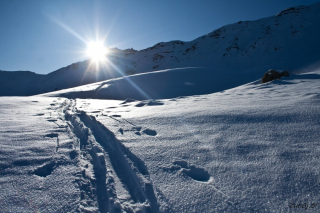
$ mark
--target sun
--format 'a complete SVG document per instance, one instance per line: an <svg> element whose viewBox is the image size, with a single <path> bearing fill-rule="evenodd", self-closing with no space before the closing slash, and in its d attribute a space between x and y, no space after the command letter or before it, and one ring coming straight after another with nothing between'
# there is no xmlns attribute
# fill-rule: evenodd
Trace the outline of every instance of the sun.
<svg viewBox="0 0 320 213"><path fill-rule="evenodd" d="M101 62L105 60L106 58L106 54L108 53L108 49L104 46L103 42L97 41L90 41L92 42L88 42L87 47L86 53L93 61L97 62Z"/></svg>

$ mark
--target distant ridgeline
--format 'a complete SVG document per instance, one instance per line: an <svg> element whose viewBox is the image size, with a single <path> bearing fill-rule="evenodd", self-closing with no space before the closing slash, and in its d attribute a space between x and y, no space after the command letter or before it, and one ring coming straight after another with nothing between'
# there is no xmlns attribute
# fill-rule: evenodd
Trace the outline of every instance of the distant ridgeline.
<svg viewBox="0 0 320 213"><path fill-rule="evenodd" d="M0 71L0 96L34 95L78 86L91 83L124 76L167 69L187 67L198 67L211 68L217 78L223 72L231 75L231 79L241 78L243 83L261 79L264 73L270 69L287 70L291 73L297 71L302 72L306 68L317 64L320 54L320 3L307 6L302 6L286 9L274 16L253 21L242 21L224 26L192 41L187 42L179 41L161 42L149 48L138 51L133 49L121 50L115 48L110 51L106 64L98 68L88 60L72 64L46 75L40 75L26 71L12 72Z"/></svg>

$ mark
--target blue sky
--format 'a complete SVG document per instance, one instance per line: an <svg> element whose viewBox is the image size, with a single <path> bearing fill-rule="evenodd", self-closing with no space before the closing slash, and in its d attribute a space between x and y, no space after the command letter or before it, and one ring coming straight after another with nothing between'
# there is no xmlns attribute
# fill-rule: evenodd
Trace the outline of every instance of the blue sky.
<svg viewBox="0 0 320 213"><path fill-rule="evenodd" d="M105 38L105 45L122 49L133 48L139 50L152 46L158 42L176 40L189 41L208 33L222 26L240 21L253 20L274 15L282 10L292 6L307 5L319 2L319 0L198 0L115 0L108 1L82 0L30 0L26 1L20 0L2 0L0 4L0 70L12 71L27 70L42 74L51 72L75 62L89 59L84 53L86 47L86 43L97 38Z"/></svg>

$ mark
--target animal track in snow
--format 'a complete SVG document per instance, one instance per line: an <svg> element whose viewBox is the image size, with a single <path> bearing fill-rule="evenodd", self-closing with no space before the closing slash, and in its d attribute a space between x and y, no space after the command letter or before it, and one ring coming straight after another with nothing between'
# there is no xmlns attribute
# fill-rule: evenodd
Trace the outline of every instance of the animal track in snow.
<svg viewBox="0 0 320 213"><path fill-rule="evenodd" d="M51 133L44 136L47 137L51 137L49 138L58 137L58 134L56 133Z"/></svg>
<svg viewBox="0 0 320 213"><path fill-rule="evenodd" d="M137 107L142 107L146 105L146 103L142 102L139 103L134 106Z"/></svg>
<svg viewBox="0 0 320 213"><path fill-rule="evenodd" d="M181 171L193 179L197 181L205 182L209 181L210 177L209 173L205 170L203 168L199 168L193 165L187 165L189 164L185 161L181 160L178 160L173 162L173 164L176 166L171 168L174 169L181 169Z"/></svg>
<svg viewBox="0 0 320 213"><path fill-rule="evenodd" d="M147 129L142 130L143 133L150 136L156 136L157 134L158 133L154 130L146 128Z"/></svg>
<svg viewBox="0 0 320 213"><path fill-rule="evenodd" d="M112 115L109 117L121 117L121 115Z"/></svg>
<svg viewBox="0 0 320 213"><path fill-rule="evenodd" d="M151 106L164 105L164 103L160 101L156 100L150 100L148 101L142 101L135 105L136 107Z"/></svg>
<svg viewBox="0 0 320 213"><path fill-rule="evenodd" d="M35 170L34 173L36 175L41 177L45 177L51 174L56 167L57 167L56 162L53 161L47 164L43 165Z"/></svg>
<svg viewBox="0 0 320 213"><path fill-rule="evenodd" d="M151 100L149 101L148 101L147 105L150 106L163 105L164 105L164 103L160 101L155 100Z"/></svg>
<svg viewBox="0 0 320 213"><path fill-rule="evenodd" d="M148 128L144 128L133 123L124 118L121 118L121 117L121 115L111 115L109 117L121 123L127 122L126 123L132 126L132 128L131 129L125 128L127 129L121 128L120 127L118 131L123 135L125 133L123 132L132 131L134 132L134 134L141 136L143 134L150 136L155 136L157 135L157 131ZM113 118L116 117L120 118L120 120ZM119 121L122 120L124 121Z"/></svg>
<svg viewBox="0 0 320 213"><path fill-rule="evenodd" d="M135 99L128 98L123 102L119 104L123 104L130 103L136 101Z"/></svg>
<svg viewBox="0 0 320 213"><path fill-rule="evenodd" d="M56 122L58 120L56 119L47 119L47 121L52 122Z"/></svg>
<svg viewBox="0 0 320 213"><path fill-rule="evenodd" d="M41 113L34 115L35 116L43 116L44 114L45 113Z"/></svg>
<svg viewBox="0 0 320 213"><path fill-rule="evenodd" d="M150 136L156 136L157 134L158 133L154 130L148 128L144 128L140 126L136 126L132 123L126 120L126 119L122 119L125 121L129 124L133 126L132 127L131 129L129 128L128 130L128 128L124 130L123 128L119 128L118 132L119 131L123 136L124 132L134 132L134 134L141 136L143 134Z"/></svg>
<svg viewBox="0 0 320 213"><path fill-rule="evenodd" d="M78 156L78 152L75 150L71 150L73 151L69 152L69 155L70 159L73 159L77 157Z"/></svg>
<svg viewBox="0 0 320 213"><path fill-rule="evenodd" d="M121 127L118 131L123 135L123 129Z"/></svg>

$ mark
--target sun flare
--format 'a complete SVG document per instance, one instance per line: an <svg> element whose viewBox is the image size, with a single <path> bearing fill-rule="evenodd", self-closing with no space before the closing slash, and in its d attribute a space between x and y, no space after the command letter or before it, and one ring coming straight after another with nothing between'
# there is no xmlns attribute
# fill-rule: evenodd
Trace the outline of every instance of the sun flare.
<svg viewBox="0 0 320 213"><path fill-rule="evenodd" d="M86 52L89 57L94 61L97 62L101 62L105 60L106 59L106 55L108 51L108 49L104 46L103 42L96 41L92 41L87 44L87 48Z"/></svg>

